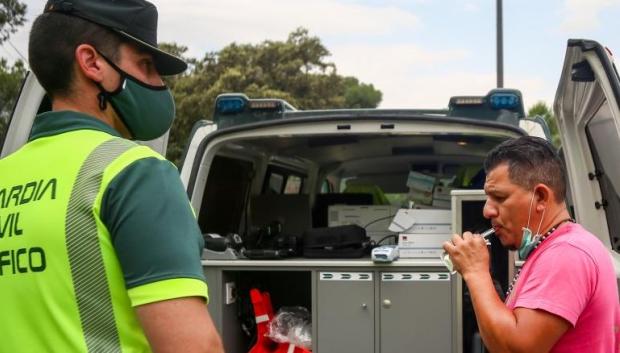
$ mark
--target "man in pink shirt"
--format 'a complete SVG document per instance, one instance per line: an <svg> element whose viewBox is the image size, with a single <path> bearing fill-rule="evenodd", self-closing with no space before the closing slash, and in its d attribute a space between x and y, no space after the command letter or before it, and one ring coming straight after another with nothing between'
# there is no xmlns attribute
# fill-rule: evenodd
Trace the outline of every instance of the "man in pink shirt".
<svg viewBox="0 0 620 353"><path fill-rule="evenodd" d="M489 153L485 161L487 200L484 209L484 216L491 220L496 235L504 247L517 251L524 264L511 285L505 304L497 295L489 271L489 255L483 237L466 232L461 236L455 233L451 242L444 243L444 249L450 254L453 264L468 286L482 339L490 352L575 352L600 353L619 352L620 306L615 274L609 252L597 238L572 220L565 206L566 180L563 166L554 149L546 140L533 137L522 137L501 143Z"/></svg>

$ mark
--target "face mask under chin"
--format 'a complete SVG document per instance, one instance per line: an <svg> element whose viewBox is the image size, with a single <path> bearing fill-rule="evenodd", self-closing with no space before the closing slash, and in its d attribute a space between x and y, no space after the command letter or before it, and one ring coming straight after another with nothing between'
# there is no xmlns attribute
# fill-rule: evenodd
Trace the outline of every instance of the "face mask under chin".
<svg viewBox="0 0 620 353"><path fill-rule="evenodd" d="M527 226L522 228L522 234L521 243L518 249L519 260L525 260L533 250L536 246L541 236L540 231L544 218L545 214L545 210L544 208L535 236L529 227L530 227L531 214L535 193L533 193L530 202L528 213L528 217Z"/></svg>

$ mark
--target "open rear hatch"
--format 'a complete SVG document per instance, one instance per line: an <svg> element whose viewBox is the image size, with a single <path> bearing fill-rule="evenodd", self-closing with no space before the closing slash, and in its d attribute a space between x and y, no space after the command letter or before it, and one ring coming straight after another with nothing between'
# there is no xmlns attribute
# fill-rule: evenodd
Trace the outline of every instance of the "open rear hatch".
<svg viewBox="0 0 620 353"><path fill-rule="evenodd" d="M620 261L617 253L620 247L620 155L617 150L620 140L620 79L610 51L596 42L589 40L574 39L568 41L564 65L556 96L554 108L559 124L570 189L570 207L576 219L597 236L607 245L615 259L617 272L620 276Z"/></svg>

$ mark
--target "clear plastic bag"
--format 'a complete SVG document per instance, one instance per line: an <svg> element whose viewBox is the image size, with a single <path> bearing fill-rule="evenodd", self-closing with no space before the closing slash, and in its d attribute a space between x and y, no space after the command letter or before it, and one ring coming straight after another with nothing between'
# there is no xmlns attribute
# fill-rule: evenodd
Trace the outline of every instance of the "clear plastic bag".
<svg viewBox="0 0 620 353"><path fill-rule="evenodd" d="M283 343L290 343L296 346L302 347L307 349L311 349L312 340L311 335L311 317L309 312L305 307L284 307L279 310L275 316L269 323L269 330L267 336L276 342Z"/></svg>

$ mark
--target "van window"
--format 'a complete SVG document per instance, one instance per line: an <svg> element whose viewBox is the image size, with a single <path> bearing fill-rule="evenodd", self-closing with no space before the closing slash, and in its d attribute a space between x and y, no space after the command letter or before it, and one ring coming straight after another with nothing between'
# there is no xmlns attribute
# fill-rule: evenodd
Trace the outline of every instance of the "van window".
<svg viewBox="0 0 620 353"><path fill-rule="evenodd" d="M322 181L320 191L321 194L331 193L334 192L334 187L332 183L329 179L328 180L327 178Z"/></svg>
<svg viewBox="0 0 620 353"><path fill-rule="evenodd" d="M273 172L269 175L268 188L267 192L270 193L274 193L279 194L281 193L284 179L284 176L278 173Z"/></svg>
<svg viewBox="0 0 620 353"><path fill-rule="evenodd" d="M270 166L267 170L265 182L263 188L263 194L300 194L302 190L305 177L297 172L276 166Z"/></svg>
<svg viewBox="0 0 620 353"><path fill-rule="evenodd" d="M286 181L286 182L284 190L284 194L301 194L302 178L296 175L289 175Z"/></svg>
<svg viewBox="0 0 620 353"><path fill-rule="evenodd" d="M599 177L599 182L603 199L599 201L601 205L605 209L609 231L611 244L616 251L620 251L620 218L616 216L620 213L620 159L618 159L616 150L609 146L616 146L620 145L620 137L611 112L609 104L606 100L587 125L586 130L589 144L592 152L596 170ZM591 173L595 171L587 171Z"/></svg>

